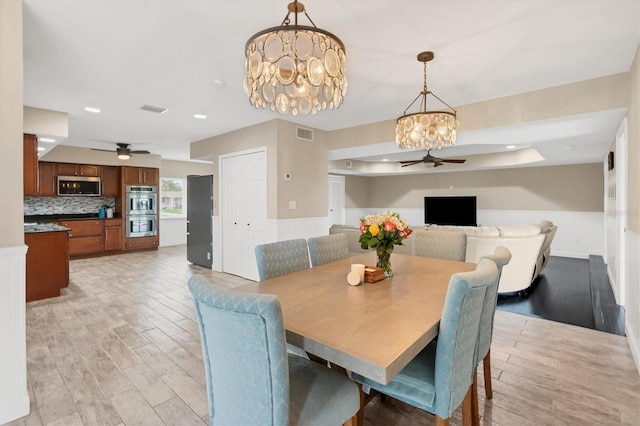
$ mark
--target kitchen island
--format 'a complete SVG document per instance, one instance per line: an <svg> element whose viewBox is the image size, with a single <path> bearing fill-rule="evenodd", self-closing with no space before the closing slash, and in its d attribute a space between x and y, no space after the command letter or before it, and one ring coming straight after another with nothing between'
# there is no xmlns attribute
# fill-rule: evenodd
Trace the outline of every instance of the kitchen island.
<svg viewBox="0 0 640 426"><path fill-rule="evenodd" d="M60 296L60 289L69 285L69 247L68 242L70 229L59 225L47 223L43 224L24 224L25 243L28 247L26 258L26 302Z"/></svg>

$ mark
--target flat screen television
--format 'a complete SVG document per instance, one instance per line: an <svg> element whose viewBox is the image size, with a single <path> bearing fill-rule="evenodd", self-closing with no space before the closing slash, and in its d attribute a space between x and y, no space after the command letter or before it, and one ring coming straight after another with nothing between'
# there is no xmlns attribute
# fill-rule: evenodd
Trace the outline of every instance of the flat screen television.
<svg viewBox="0 0 640 426"><path fill-rule="evenodd" d="M436 197L424 197L425 224L442 225L477 226L476 201L476 196L440 196Z"/></svg>

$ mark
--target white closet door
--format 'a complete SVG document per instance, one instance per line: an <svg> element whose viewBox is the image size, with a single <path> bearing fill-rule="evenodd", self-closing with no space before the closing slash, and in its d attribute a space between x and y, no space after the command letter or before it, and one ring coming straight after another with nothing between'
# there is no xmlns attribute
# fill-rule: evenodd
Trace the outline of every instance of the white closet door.
<svg viewBox="0 0 640 426"><path fill-rule="evenodd" d="M329 201L329 208L328 217L330 226L334 224L345 224L344 187L344 176L337 176L331 175L328 177L329 195L328 199Z"/></svg>
<svg viewBox="0 0 640 426"><path fill-rule="evenodd" d="M260 151L234 156L224 157L221 162L222 190L221 198L222 224L222 268L224 272L256 280L258 279L254 250L255 246L263 243L265 233L267 204L266 199L267 186L266 177L266 151Z"/></svg>

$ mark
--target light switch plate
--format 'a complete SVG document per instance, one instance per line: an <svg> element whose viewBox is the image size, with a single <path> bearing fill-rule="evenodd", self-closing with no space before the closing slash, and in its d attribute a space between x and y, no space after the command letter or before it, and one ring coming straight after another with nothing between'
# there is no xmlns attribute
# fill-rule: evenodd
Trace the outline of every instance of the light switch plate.
<svg viewBox="0 0 640 426"><path fill-rule="evenodd" d="M297 208L297 204L296 201L289 201L289 209L294 210Z"/></svg>

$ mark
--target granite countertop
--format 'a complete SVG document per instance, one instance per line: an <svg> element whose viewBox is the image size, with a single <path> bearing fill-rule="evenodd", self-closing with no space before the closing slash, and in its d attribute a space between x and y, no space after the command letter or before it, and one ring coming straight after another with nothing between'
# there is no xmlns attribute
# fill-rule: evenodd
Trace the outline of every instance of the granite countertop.
<svg viewBox="0 0 640 426"><path fill-rule="evenodd" d="M51 222L63 220L75 220L98 219L103 219L99 218L97 213L85 213L83 214L58 214L36 215L32 215L24 216L24 223L32 223Z"/></svg>
<svg viewBox="0 0 640 426"><path fill-rule="evenodd" d="M24 233L35 233L56 232L64 232L72 230L69 228L53 224L45 223L43 224L24 224Z"/></svg>

